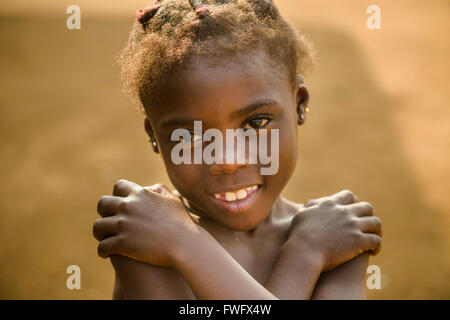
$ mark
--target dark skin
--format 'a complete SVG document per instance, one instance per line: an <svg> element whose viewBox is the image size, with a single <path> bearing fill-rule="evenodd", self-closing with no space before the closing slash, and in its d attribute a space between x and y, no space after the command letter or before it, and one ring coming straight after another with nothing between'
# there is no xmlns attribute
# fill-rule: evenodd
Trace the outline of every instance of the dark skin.
<svg viewBox="0 0 450 320"><path fill-rule="evenodd" d="M295 169L297 150L297 127L303 123L310 96L299 75L293 89L286 72L268 67L267 56L261 51L252 52L251 61L243 54L210 66L207 61L193 61L189 71L179 72L161 92L163 102L148 111L145 128L151 140L156 142L173 185L185 201L184 205L166 186L143 187L123 179L115 185L113 196L105 196L99 201L98 210L103 217L94 223L94 235L99 241L99 256L110 257L116 272L114 298L147 299L313 299L341 298L364 299L363 282L369 251L376 252L380 246L381 225L370 204L360 201L349 191L310 201L304 205L294 203L279 196ZM203 129L216 128L224 132L230 128L279 129L279 171L276 175L264 176L260 174L260 164L174 164L169 154L176 143L170 140L171 132L180 127L193 130L193 120L203 120ZM232 191L256 185L257 189L250 204L241 206L238 213L230 211L214 198L214 194Z"/></svg>

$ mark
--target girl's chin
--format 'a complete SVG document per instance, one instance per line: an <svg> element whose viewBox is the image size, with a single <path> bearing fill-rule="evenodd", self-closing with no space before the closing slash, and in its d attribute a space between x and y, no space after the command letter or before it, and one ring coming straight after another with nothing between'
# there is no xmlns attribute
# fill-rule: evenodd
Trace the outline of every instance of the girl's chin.
<svg viewBox="0 0 450 320"><path fill-rule="evenodd" d="M235 222L237 221L226 221L221 223L221 225L232 231L237 232L248 232L258 227L264 219L263 220L247 222L241 221Z"/></svg>

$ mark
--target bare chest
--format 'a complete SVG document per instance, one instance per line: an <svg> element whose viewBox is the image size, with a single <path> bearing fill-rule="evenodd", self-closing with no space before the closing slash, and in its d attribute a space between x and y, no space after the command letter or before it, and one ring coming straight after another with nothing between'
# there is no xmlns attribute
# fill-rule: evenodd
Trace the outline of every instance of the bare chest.
<svg viewBox="0 0 450 320"><path fill-rule="evenodd" d="M285 232L281 231L270 234L266 234L264 237L246 238L234 237L229 235L225 235L220 233L214 234L213 230L208 230L225 249L251 276L263 286L270 274L275 263L281 248L285 240ZM195 299L195 295L190 289L185 280L178 275L176 283L179 285L181 291L185 292L189 295L185 299Z"/></svg>
<svg viewBox="0 0 450 320"><path fill-rule="evenodd" d="M221 242L222 245L233 258L256 280L263 285L270 273L278 255L284 240L274 236L269 236L266 238L255 241L249 240L244 240L237 238Z"/></svg>

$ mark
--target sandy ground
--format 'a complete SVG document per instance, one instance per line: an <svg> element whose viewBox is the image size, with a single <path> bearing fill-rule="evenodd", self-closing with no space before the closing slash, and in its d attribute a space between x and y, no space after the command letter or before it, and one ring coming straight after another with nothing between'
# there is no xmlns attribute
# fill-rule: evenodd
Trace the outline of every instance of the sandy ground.
<svg viewBox="0 0 450 320"><path fill-rule="evenodd" d="M110 193L115 180L124 177L142 184L169 183L161 163L146 142L140 115L133 111L130 100L122 92L114 57L124 43L136 8L144 6L146 1L124 1L118 4L107 1L76 1L82 10L82 31L69 31L65 28L66 8L71 2L5 0L0 3L0 34L2 42L0 53L0 93L2 145L0 160L2 176L0 202L0 298L111 298L113 271L109 264L96 256L96 242L91 236L91 224L96 219L95 206L100 195ZM370 3L363 1L311 1L277 0L280 10L313 39L319 54L319 61L314 71L307 79L312 97L311 112L307 125L300 130L300 155L297 170L285 192L286 197L299 201L349 188L374 205L384 224L384 245L382 253L370 261L382 268L383 290L368 291L369 298L450 298L450 211L447 201L450 188L449 61L449 1L435 1L427 4L419 1L376 1L381 8L382 30L367 30L365 10ZM65 288L65 268L71 264L80 265L82 272L82 290L72 291Z"/></svg>

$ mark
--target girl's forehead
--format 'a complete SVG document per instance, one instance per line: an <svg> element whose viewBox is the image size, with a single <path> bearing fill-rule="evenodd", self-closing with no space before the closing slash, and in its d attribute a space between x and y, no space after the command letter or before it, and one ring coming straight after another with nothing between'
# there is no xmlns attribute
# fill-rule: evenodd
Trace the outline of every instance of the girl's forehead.
<svg viewBox="0 0 450 320"><path fill-rule="evenodd" d="M264 50L250 49L251 50L236 53L234 55L222 57L194 57L188 60L184 69L178 73L178 77L187 77L195 81L195 76L206 77L209 75L212 77L217 76L227 76L225 75L240 76L250 75L261 77L272 77L284 70L284 66L275 65L272 60Z"/></svg>
<svg viewBox="0 0 450 320"><path fill-rule="evenodd" d="M267 99L282 101L290 95L290 88L287 74L273 67L266 61L264 56L254 56L252 57L239 57L235 59L226 59L219 61L197 60L187 68L179 71L161 91L161 101L152 113L152 117L163 118L171 113L192 114L200 114L220 111L231 112L233 108L249 104L256 100Z"/></svg>

